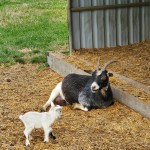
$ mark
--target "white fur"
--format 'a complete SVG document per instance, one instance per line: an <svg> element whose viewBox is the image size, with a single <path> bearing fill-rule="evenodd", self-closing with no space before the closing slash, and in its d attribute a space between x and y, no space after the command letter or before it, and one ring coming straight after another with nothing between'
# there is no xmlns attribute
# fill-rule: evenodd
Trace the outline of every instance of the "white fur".
<svg viewBox="0 0 150 150"><path fill-rule="evenodd" d="M44 133L45 137L44 138L44 142L48 142L49 140L49 133L52 132L52 127L51 129L52 124L56 121L55 120L61 116L61 113L62 107L58 105L51 107L49 111L50 112L41 112L43 113L36 112L28 112L23 115L20 115L19 117L22 121L24 123L25 127L24 133L26 137L26 146L30 145L30 144L29 140L33 137L30 136L30 132L31 133L33 129L42 128L44 129Z"/></svg>
<svg viewBox="0 0 150 150"><path fill-rule="evenodd" d="M102 70L98 70L96 74L98 76L102 74Z"/></svg>
<svg viewBox="0 0 150 150"><path fill-rule="evenodd" d="M88 109L81 104L77 103L74 103L73 105L73 109L80 109L84 111L88 111Z"/></svg>
<svg viewBox="0 0 150 150"><path fill-rule="evenodd" d="M93 82L91 86L91 90L94 94L95 92L95 91L99 89L99 85L95 82Z"/></svg>
<svg viewBox="0 0 150 150"><path fill-rule="evenodd" d="M58 83L54 89L53 89L49 98L45 105L43 106L43 110L46 110L47 107L51 105L52 106L54 106L54 103L53 102L55 98L56 98L59 94L64 101L65 99L62 92L61 85L62 87L62 82L61 82L59 83Z"/></svg>

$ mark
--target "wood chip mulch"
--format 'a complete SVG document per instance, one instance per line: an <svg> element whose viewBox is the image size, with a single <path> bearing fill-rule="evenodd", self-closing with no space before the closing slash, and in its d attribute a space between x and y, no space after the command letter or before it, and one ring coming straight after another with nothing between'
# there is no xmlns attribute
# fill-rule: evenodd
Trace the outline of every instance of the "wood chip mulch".
<svg viewBox="0 0 150 150"><path fill-rule="evenodd" d="M150 121L127 107L117 102L112 106L106 109L102 109L92 110L88 112L84 112L80 110L73 110L71 106L67 106L63 107L63 114L61 118L55 122L53 126L53 130L56 136L56 141L51 141L48 143L43 143L43 130L37 130L33 131L32 135L34 138L31 142L31 146L27 148L24 146L25 140L23 133L24 127L22 123L18 118L19 115L25 112L30 111L39 111L41 107L47 100L51 91L57 83L61 81L63 78L48 68L41 71L37 71L37 65L26 64L26 65L17 64L8 68L0 66L0 118L1 121L0 126L0 144L1 150L15 150L13 149L22 150L26 149L37 150L51 149L56 150L92 150L107 149L114 150L125 149L150 150Z"/></svg>

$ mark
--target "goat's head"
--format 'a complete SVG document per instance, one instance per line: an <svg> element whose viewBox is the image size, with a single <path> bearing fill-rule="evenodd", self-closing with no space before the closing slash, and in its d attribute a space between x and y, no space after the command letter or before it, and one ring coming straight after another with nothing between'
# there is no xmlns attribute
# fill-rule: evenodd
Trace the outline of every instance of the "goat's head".
<svg viewBox="0 0 150 150"><path fill-rule="evenodd" d="M100 90L105 87L107 90L109 83L109 77L112 77L113 75L112 73L108 73L106 69L109 64L116 62L116 61L113 60L109 61L105 64L104 65L100 70L99 67L99 59L98 61L97 67L96 69L92 74L93 81L91 85L91 91L94 93L98 91L99 90Z"/></svg>
<svg viewBox="0 0 150 150"><path fill-rule="evenodd" d="M54 114L58 116L59 118L61 116L62 112L62 106L56 105L55 105L51 107L49 111L50 112L54 113L53 114L54 116Z"/></svg>

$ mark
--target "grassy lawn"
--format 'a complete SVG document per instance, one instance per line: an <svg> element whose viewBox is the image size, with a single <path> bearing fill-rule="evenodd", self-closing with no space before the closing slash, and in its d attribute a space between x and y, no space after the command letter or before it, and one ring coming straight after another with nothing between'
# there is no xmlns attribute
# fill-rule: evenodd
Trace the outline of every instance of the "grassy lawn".
<svg viewBox="0 0 150 150"><path fill-rule="evenodd" d="M67 17L67 0L10 0L1 0L0 3L0 63L9 64L13 64L17 62L24 63L30 62L35 63L42 63L46 62L46 54L45 56L46 51L59 50L64 49L62 50L67 50L68 46L68 40Z"/></svg>

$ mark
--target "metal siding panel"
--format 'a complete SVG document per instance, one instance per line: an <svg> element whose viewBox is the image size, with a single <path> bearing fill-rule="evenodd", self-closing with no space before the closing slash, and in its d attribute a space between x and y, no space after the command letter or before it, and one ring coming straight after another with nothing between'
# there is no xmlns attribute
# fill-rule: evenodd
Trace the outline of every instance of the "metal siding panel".
<svg viewBox="0 0 150 150"><path fill-rule="evenodd" d="M147 24L145 24L146 40L147 38L149 41L150 37L150 28L149 30L150 26L150 6L146 6L148 7L145 7L146 13L146 20ZM144 0L147 2L149 2L149 0Z"/></svg>
<svg viewBox="0 0 150 150"><path fill-rule="evenodd" d="M145 7L144 12L144 16L145 22L144 20L145 28L145 39L148 39L147 34L148 30L147 29L148 24L148 20L147 7Z"/></svg>
<svg viewBox="0 0 150 150"><path fill-rule="evenodd" d="M116 10L114 9L110 9L109 12L109 30L110 28L109 32L110 42L110 47L112 47L116 46ZM111 0L111 4L116 4L115 1L116 0Z"/></svg>
<svg viewBox="0 0 150 150"><path fill-rule="evenodd" d="M98 48L98 34L97 29L98 31L98 22L97 24L98 18L98 11L96 10L94 11L92 11L92 19L93 27L92 25L93 35L93 48ZM92 0L92 6L97 6L98 4L97 5L97 0Z"/></svg>
<svg viewBox="0 0 150 150"><path fill-rule="evenodd" d="M128 28L129 36L128 34L129 42L128 40L129 44L133 43L133 8L132 7L128 9L128 13L129 11L128 16L128 22L129 30ZM133 0L130 0L129 3L133 3Z"/></svg>
<svg viewBox="0 0 150 150"><path fill-rule="evenodd" d="M102 10L95 10L97 11L93 11L92 14L93 31L93 48L100 48L104 47L104 20L103 22L104 18L104 11ZM103 5L103 0L93 0L92 3L93 6L96 6Z"/></svg>
<svg viewBox="0 0 150 150"><path fill-rule="evenodd" d="M144 24L145 30L145 40L149 39L150 35L148 34L150 34L149 29L150 24L149 23L150 18L149 14L150 16L149 10L150 12L150 6L145 6L144 11L144 22L145 26ZM148 2L150 0L145 0L145 2Z"/></svg>
<svg viewBox="0 0 150 150"><path fill-rule="evenodd" d="M121 37L122 43L121 41L122 45L127 45L128 43L128 12L127 8L122 8L121 13ZM129 1L125 0L122 0L121 3L123 4L125 4Z"/></svg>
<svg viewBox="0 0 150 150"><path fill-rule="evenodd" d="M116 27L117 25L117 30L116 33L117 31L116 37L117 35L116 39L117 38L116 44L120 46L121 46L122 42L120 41L122 41L121 32L121 9L120 8L118 9L117 10L116 18L117 22ZM121 4L121 0L116 1L119 3L117 4Z"/></svg>
<svg viewBox="0 0 150 150"><path fill-rule="evenodd" d="M150 6L148 6L147 10L148 8L148 39L150 39L150 28L149 30L150 26Z"/></svg>
<svg viewBox="0 0 150 150"><path fill-rule="evenodd" d="M110 33L109 29L110 31L109 26L109 10L104 10L104 15L105 17L104 21L105 23L104 27L105 26L104 30L105 28L104 32L105 31L104 33L105 37L104 36L105 40L105 45L106 47L110 47L110 42L109 31ZM105 0L105 4L108 5L110 1L109 0Z"/></svg>
<svg viewBox="0 0 150 150"><path fill-rule="evenodd" d="M133 8L133 43L140 41L139 40L139 32L140 34L139 29L139 9L140 8L137 7ZM133 2L137 3L140 1L138 0L133 0Z"/></svg>
<svg viewBox="0 0 150 150"><path fill-rule="evenodd" d="M140 28L139 26L140 30L140 41L143 41L145 36L144 27L144 11L145 7L143 6L141 7L140 8ZM144 2L144 0L141 1Z"/></svg>
<svg viewBox="0 0 150 150"><path fill-rule="evenodd" d="M80 19L81 35L81 48L91 48L93 47L92 38L92 24L91 15L91 11L83 11L85 12L80 12ZM80 1L80 6L84 7L85 6L91 6L91 0L87 0L85 1L86 0L82 1L84 0Z"/></svg>
<svg viewBox="0 0 150 150"><path fill-rule="evenodd" d="M104 46L104 10L98 10L97 13L98 11L97 17L98 29L97 30L98 36L97 41L98 39L98 46L99 48L103 48ZM102 0L98 0L98 5L104 5L104 1Z"/></svg>
<svg viewBox="0 0 150 150"><path fill-rule="evenodd" d="M79 12L72 12L72 24L73 30L72 28L73 34L73 49L80 49L81 48L80 43L80 25L79 16ZM72 2L73 7L78 7L79 5L79 0L76 0Z"/></svg>
<svg viewBox="0 0 150 150"><path fill-rule="evenodd" d="M141 7L123 8L103 10L86 11L76 12L72 12L73 42L73 47L74 49L85 48L93 48L110 47L118 45L126 45L130 43L138 42L142 40L150 39L150 32L149 28L150 24L150 6L143 6ZM72 6L74 7L81 6L79 7L90 6L96 6L100 5L115 4L116 1L119 4L123 4L135 2L147 2L150 0L94 0L73 0Z"/></svg>

